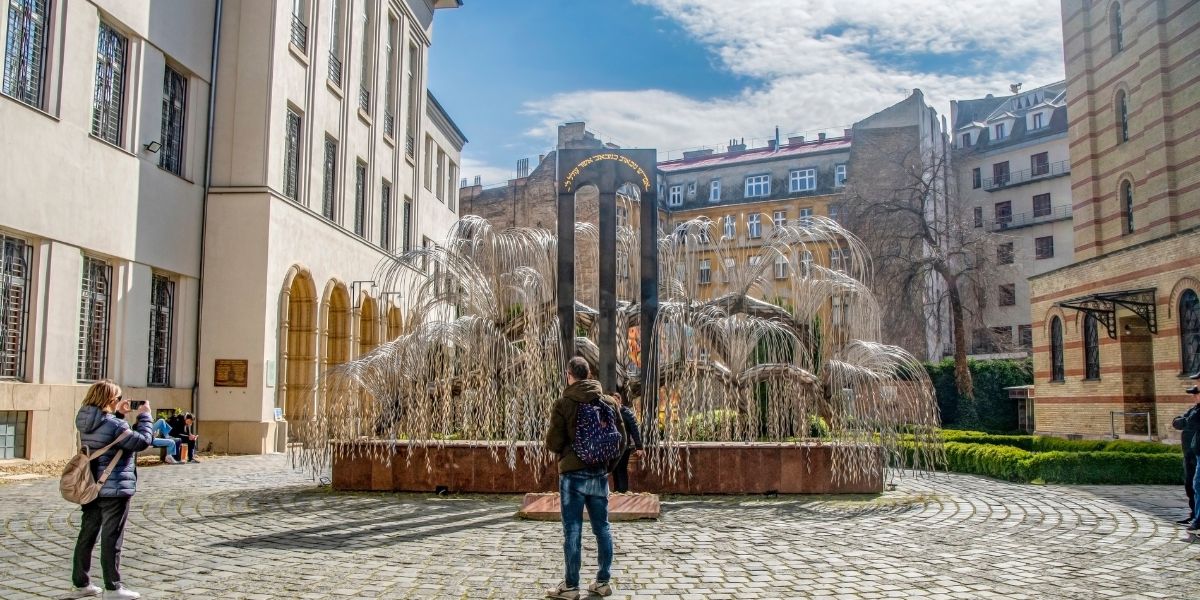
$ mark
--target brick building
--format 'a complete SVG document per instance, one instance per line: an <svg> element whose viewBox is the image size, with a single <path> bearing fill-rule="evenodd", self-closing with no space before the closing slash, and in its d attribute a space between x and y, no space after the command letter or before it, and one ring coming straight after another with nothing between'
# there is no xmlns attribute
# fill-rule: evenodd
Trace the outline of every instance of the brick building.
<svg viewBox="0 0 1200 600"><path fill-rule="evenodd" d="M1073 240L1066 81L1008 95L951 102L951 118L954 130L954 171L959 195L972 212L973 226L997 234L996 264L998 279L982 292L981 328L972 332L971 353L981 355L1018 352L1021 356L1031 351L1032 341L1028 277L1071 264Z"/></svg>
<svg viewBox="0 0 1200 600"><path fill-rule="evenodd" d="M1200 59L1200 3L1159 0L1129 0L1103 3L1065 0L1062 5L1066 65L1074 226L1074 264L1030 278L1036 391L1036 429L1041 432L1101 436L1113 433L1179 438L1168 422L1194 401L1184 393L1188 375L1200 369L1200 144Z"/></svg>

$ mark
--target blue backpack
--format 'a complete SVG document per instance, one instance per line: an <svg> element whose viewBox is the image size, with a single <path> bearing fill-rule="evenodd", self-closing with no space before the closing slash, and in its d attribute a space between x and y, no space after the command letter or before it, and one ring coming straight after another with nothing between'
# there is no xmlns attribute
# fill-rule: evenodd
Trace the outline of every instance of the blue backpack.
<svg viewBox="0 0 1200 600"><path fill-rule="evenodd" d="M605 402L597 398L589 402L578 404L575 437L571 447L582 462L590 466L602 465L618 458L623 451L623 439L616 422L618 417L613 409Z"/></svg>

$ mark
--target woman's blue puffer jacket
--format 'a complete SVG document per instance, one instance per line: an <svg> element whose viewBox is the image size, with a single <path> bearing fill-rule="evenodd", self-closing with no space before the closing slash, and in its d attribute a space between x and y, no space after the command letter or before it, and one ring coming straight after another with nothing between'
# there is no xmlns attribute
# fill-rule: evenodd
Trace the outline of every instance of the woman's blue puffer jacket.
<svg viewBox="0 0 1200 600"><path fill-rule="evenodd" d="M115 456L119 448L125 451L99 493L99 497L132 497L136 490L136 453L149 447L153 438L152 422L149 414L138 413L137 423L131 434L103 455L97 457L91 462L92 472L97 481ZM76 418L76 426L80 434L82 444L94 451L108 445L124 431L131 429L127 422L94 406L85 405L80 408Z"/></svg>

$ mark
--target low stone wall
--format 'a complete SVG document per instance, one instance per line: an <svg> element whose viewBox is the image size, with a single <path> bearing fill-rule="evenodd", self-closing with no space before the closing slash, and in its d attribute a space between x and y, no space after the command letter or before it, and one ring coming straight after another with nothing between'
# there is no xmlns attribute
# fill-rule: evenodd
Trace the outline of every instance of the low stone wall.
<svg viewBox="0 0 1200 600"><path fill-rule="evenodd" d="M658 474L632 460L630 467L631 490L642 492L693 494L756 494L772 492L794 494L879 493L883 488L883 452L873 447L839 447L836 451L865 453L873 457L876 468L852 478L848 472L840 478L834 478L834 446L822 444L730 443L692 443L685 448L687 468L673 474ZM349 491L433 492L441 486L451 492L484 493L552 492L557 490L557 467L549 460L538 471L524 462L526 445L518 445L516 469L510 469L505 459L506 447L497 447L498 458L493 458L488 446L477 442L446 442L442 447L412 448L397 445L389 463L353 452L336 452L333 467L333 485L335 489ZM364 445L388 446L387 442L357 442L360 451Z"/></svg>

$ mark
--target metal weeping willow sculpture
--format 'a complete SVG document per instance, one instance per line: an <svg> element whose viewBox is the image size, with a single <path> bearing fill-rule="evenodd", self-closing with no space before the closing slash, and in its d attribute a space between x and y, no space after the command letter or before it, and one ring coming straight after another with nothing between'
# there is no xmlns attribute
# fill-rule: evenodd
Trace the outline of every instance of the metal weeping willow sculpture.
<svg viewBox="0 0 1200 600"><path fill-rule="evenodd" d="M596 255L597 226L578 222L571 233L582 243L575 253L576 262L612 261L618 279L615 335L617 387L635 399L657 398L649 407L642 401L643 427L652 439L647 466L659 472L688 472L688 445L699 441L823 443L833 446L833 477L853 479L880 468L879 456L863 449L881 449L888 466L926 468L942 463L937 406L922 365L902 349L880 344L879 306L864 284L872 268L859 241L832 220L814 217L788 225L766 225L761 246L742 248L720 224L701 218L658 233L658 305L648 340L639 333L642 254L637 233L625 223L618 226L612 254ZM455 225L443 245L420 248L386 259L374 278L387 290L403 292L410 306L402 334L374 350L322 374L311 406L293 426L297 460L316 471L326 469L338 452L389 461L396 446L431 447L449 440L474 440L516 468L518 444L528 468L541 469L550 463L540 443L553 403L563 389L562 373L568 351L582 355L599 368L598 310L575 302L572 347L564 351L557 293L558 238L547 230L520 228L497 231L484 219L467 216ZM637 191L626 188L616 198L627 216L637 208ZM719 277L723 294L711 294Z"/></svg>

